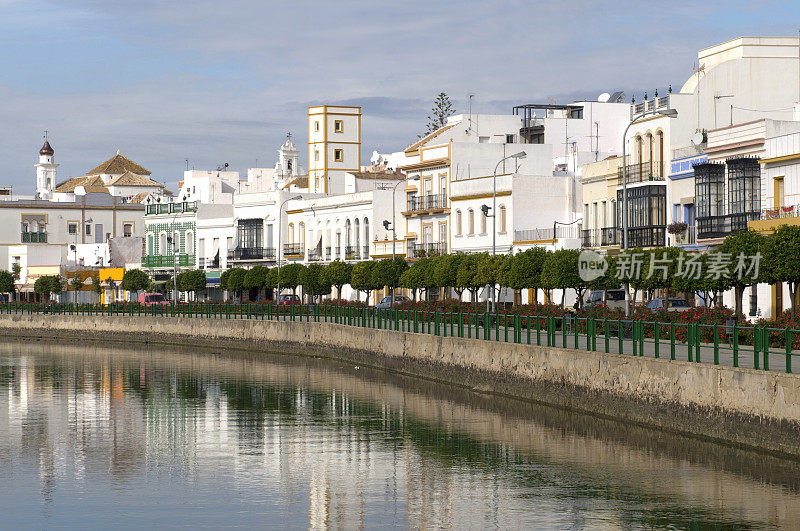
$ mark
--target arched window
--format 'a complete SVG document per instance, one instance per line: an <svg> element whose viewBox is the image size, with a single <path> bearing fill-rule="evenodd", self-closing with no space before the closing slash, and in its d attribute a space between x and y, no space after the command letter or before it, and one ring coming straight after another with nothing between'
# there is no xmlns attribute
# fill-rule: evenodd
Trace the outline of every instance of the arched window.
<svg viewBox="0 0 800 531"><path fill-rule="evenodd" d="M25 233L29 232L29 224L27 221L22 223L22 232Z"/></svg>
<svg viewBox="0 0 800 531"><path fill-rule="evenodd" d="M652 133L648 132L647 135L648 162L647 167L647 176L642 176L642 180L645 180L645 177L648 177L653 174L653 170L654 168L653 164L654 160L654 139Z"/></svg>
<svg viewBox="0 0 800 531"><path fill-rule="evenodd" d="M480 215L481 221L481 234L486 234L487 232L487 217L484 211L482 210Z"/></svg>
<svg viewBox="0 0 800 531"><path fill-rule="evenodd" d="M660 129L657 133L657 167L658 177L663 178L665 177L664 170L664 133Z"/></svg>
<svg viewBox="0 0 800 531"><path fill-rule="evenodd" d="M637 135L635 139L635 166L638 170L639 175L641 175L643 166L643 140L641 136ZM630 182L633 176L631 176L629 171L628 182Z"/></svg>
<svg viewBox="0 0 800 531"><path fill-rule="evenodd" d="M364 257L365 259L369 257L370 235L370 231L369 222L368 218L365 217L363 221L364 229Z"/></svg>
<svg viewBox="0 0 800 531"><path fill-rule="evenodd" d="M192 231L187 231L186 234L185 250L186 254L190 254L190 255L194 253L194 236Z"/></svg>
<svg viewBox="0 0 800 531"><path fill-rule="evenodd" d="M474 212L472 208L471 207L468 211L468 235L474 235Z"/></svg>
<svg viewBox="0 0 800 531"><path fill-rule="evenodd" d="M359 248L361 244L360 226L360 222L359 219L355 219L354 224L354 228L355 244L356 248Z"/></svg>
<svg viewBox="0 0 800 531"><path fill-rule="evenodd" d="M294 229L294 225L293 223L289 223L288 228L288 242L293 245L295 236Z"/></svg>
<svg viewBox="0 0 800 531"><path fill-rule="evenodd" d="M352 245L351 242L352 241L351 236L351 221L347 218L345 225L346 225L345 230L345 245L346 247L350 247Z"/></svg>
<svg viewBox="0 0 800 531"><path fill-rule="evenodd" d="M499 227L499 233L506 233L506 207L503 205L499 205L499 222L498 220Z"/></svg>
<svg viewBox="0 0 800 531"><path fill-rule="evenodd" d="M461 210L457 210L456 213L456 236L460 236L462 232L462 214Z"/></svg>
<svg viewBox="0 0 800 531"><path fill-rule="evenodd" d="M153 255L154 253L153 245L154 243L152 234L150 234L149 236L148 234L147 245L147 255Z"/></svg>
<svg viewBox="0 0 800 531"><path fill-rule="evenodd" d="M167 239L167 234L163 232L160 235L160 243L158 251L159 256L160 255L166 255L169 253Z"/></svg>
<svg viewBox="0 0 800 531"><path fill-rule="evenodd" d="M174 253L176 252L180 253L181 246L180 245L181 238L180 237L180 232L178 231L174 231L173 233L172 248L170 249L170 253Z"/></svg>
<svg viewBox="0 0 800 531"><path fill-rule="evenodd" d="M301 248L304 248L305 240L305 226L304 222L300 222L298 226L298 244L299 242Z"/></svg>

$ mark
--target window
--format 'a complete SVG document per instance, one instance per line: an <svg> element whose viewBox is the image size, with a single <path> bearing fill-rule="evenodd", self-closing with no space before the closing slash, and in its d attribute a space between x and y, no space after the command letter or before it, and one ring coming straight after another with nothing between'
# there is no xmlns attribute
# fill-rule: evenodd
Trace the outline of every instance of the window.
<svg viewBox="0 0 800 531"><path fill-rule="evenodd" d="M500 205L499 210L499 233L503 235L506 231L506 208L504 205Z"/></svg>
<svg viewBox="0 0 800 531"><path fill-rule="evenodd" d="M479 143L489 143L490 139L490 137L486 136L479 136Z"/></svg>
<svg viewBox="0 0 800 531"><path fill-rule="evenodd" d="M729 214L736 215L736 214L759 213L761 208L760 201L760 166L758 159L746 157L727 161L729 201Z"/></svg>
<svg viewBox="0 0 800 531"><path fill-rule="evenodd" d="M319 176L315 176L314 183L314 188L317 189L319 188Z"/></svg>
<svg viewBox="0 0 800 531"><path fill-rule="evenodd" d="M289 223L288 228L288 242L290 243L294 243L294 239L295 235L294 230L294 225L293 223Z"/></svg>
<svg viewBox="0 0 800 531"><path fill-rule="evenodd" d="M72 235L76 235L78 230L78 223L76 222L68 222L68 234Z"/></svg>
<svg viewBox="0 0 800 531"><path fill-rule="evenodd" d="M473 209L470 208L468 211L468 235L474 235L474 213Z"/></svg>
<svg viewBox="0 0 800 531"><path fill-rule="evenodd" d="M304 247L305 239L305 226L304 222L300 222L298 226L298 243L300 243L301 248Z"/></svg>
<svg viewBox="0 0 800 531"><path fill-rule="evenodd" d="M124 223L123 226L123 237L132 237L133 227L133 223Z"/></svg>
<svg viewBox="0 0 800 531"><path fill-rule="evenodd" d="M315 121L314 124L314 129L315 131L319 131L319 121Z"/></svg>
<svg viewBox="0 0 800 531"><path fill-rule="evenodd" d="M334 131L337 133L343 133L343 121L341 120L335 120L334 123Z"/></svg>
<svg viewBox="0 0 800 531"><path fill-rule="evenodd" d="M147 255L154 255L153 236L151 233L147 238Z"/></svg>
<svg viewBox="0 0 800 531"><path fill-rule="evenodd" d="M185 250L186 254L194 254L194 236L192 231L186 231L186 237Z"/></svg>
<svg viewBox="0 0 800 531"><path fill-rule="evenodd" d="M237 223L237 239L239 247L248 249L255 248L260 248L262 245L262 239L263 221L260 219L240 219Z"/></svg>
<svg viewBox="0 0 800 531"><path fill-rule="evenodd" d="M320 151L316 150L314 152L314 159L315 161L319 161L319 152Z"/></svg>
<svg viewBox="0 0 800 531"><path fill-rule="evenodd" d="M481 212L481 234L484 235L487 233L487 216L483 210Z"/></svg>
<svg viewBox="0 0 800 531"><path fill-rule="evenodd" d="M506 134L506 143L514 143L515 141L515 135L513 134Z"/></svg>
<svg viewBox="0 0 800 531"><path fill-rule="evenodd" d="M103 225L101 224L95 224L95 243L103 243Z"/></svg>
<svg viewBox="0 0 800 531"><path fill-rule="evenodd" d="M334 161L337 162L342 162L343 160L343 150L341 149L335 149L334 152Z"/></svg>
<svg viewBox="0 0 800 531"><path fill-rule="evenodd" d="M166 233L161 233L160 238L158 253L160 255L167 255L169 252L167 237Z"/></svg>
<svg viewBox="0 0 800 531"><path fill-rule="evenodd" d="M456 236L460 236L462 233L462 214L461 210L457 210L456 213Z"/></svg>
<svg viewBox="0 0 800 531"><path fill-rule="evenodd" d="M87 223L85 226L85 235L90 236L91 236L92 232L92 228L90 223Z"/></svg>
<svg viewBox="0 0 800 531"><path fill-rule="evenodd" d="M445 247L444 247L447 241L447 222L440 222L439 227L439 235L440 251L444 251Z"/></svg>

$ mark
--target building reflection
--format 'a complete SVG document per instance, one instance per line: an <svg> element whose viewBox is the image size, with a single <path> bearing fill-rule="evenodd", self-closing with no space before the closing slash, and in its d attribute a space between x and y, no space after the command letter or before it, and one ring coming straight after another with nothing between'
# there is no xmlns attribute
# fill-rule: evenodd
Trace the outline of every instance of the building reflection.
<svg viewBox="0 0 800 531"><path fill-rule="evenodd" d="M304 526L358 528L397 525L427 527L516 527L526 518L552 523L554 527L654 525L653 514L634 514L620 502L646 494L656 502L668 500L684 524L714 518L721 493L737 491L738 516L743 522L800 523L800 505L797 496L721 470L712 473L668 456L489 411L323 365L294 364L222 357L111 351L98 348L80 354L54 348L46 354L0 352L0 438L7 462L17 457L38 473L43 501L48 502L67 478L78 483L104 479L119 488L165 473L187 482L235 485L258 503L267 495L279 498L285 507L307 507ZM686 484L664 484L657 474L672 469ZM780 505L772 516L762 514L763 506Z"/></svg>

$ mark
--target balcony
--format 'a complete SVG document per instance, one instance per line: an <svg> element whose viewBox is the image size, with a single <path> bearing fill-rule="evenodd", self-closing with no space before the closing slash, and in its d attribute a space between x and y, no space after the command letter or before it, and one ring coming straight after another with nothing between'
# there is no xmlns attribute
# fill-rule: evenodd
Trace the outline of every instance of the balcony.
<svg viewBox="0 0 800 531"><path fill-rule="evenodd" d="M440 256L447 253L446 242L437 242L435 243L424 243L420 244L412 243L408 243L408 258L413 259L428 257Z"/></svg>
<svg viewBox="0 0 800 531"><path fill-rule="evenodd" d="M326 247L325 250L325 260L327 261L331 261L332 254L331 251L331 247Z"/></svg>
<svg viewBox="0 0 800 531"><path fill-rule="evenodd" d="M255 247L238 247L228 252L228 261L240 261L261 260L274 261L276 256L276 252L275 248Z"/></svg>
<svg viewBox="0 0 800 531"><path fill-rule="evenodd" d="M692 245L696 243L696 226L692 225L687 227L684 232L670 235L673 239L674 245L678 246L685 245Z"/></svg>
<svg viewBox="0 0 800 531"><path fill-rule="evenodd" d="M308 262L319 262L323 261L324 257L324 253L319 249L308 249Z"/></svg>
<svg viewBox="0 0 800 531"><path fill-rule="evenodd" d="M143 257L142 262L142 266L148 268L171 268L175 265L182 267L194 267L195 263L195 255L180 254L175 256L171 255L151 255Z"/></svg>
<svg viewBox="0 0 800 531"><path fill-rule="evenodd" d="M619 238L620 230L616 227L606 227L599 229L588 229L582 230L581 241L582 239L582 247L589 247L610 246L619 245L620 236Z"/></svg>
<svg viewBox="0 0 800 531"><path fill-rule="evenodd" d="M171 214L190 212L197 212L197 201L194 202L164 203L151 204L146 206L145 215Z"/></svg>
<svg viewBox="0 0 800 531"><path fill-rule="evenodd" d="M644 247L658 247L665 246L666 242L666 227L662 225L654 226L628 227L628 241L627 248ZM619 234L620 242L623 237L621 228Z"/></svg>
<svg viewBox="0 0 800 531"><path fill-rule="evenodd" d="M663 164L658 164L655 160L651 167L650 162L646 161L638 164L627 165L627 184L655 181L664 181L664 176L662 170ZM623 166L618 169L618 186L623 186Z"/></svg>
<svg viewBox="0 0 800 531"><path fill-rule="evenodd" d="M345 246L345 260L360 260L359 246Z"/></svg>
<svg viewBox="0 0 800 531"><path fill-rule="evenodd" d="M302 257L304 254L303 246L299 243L295 244L284 244L283 249L283 255L286 257Z"/></svg>
<svg viewBox="0 0 800 531"><path fill-rule="evenodd" d="M781 207L773 209L762 209L760 219L765 220L775 220L780 219L795 218L800 216L800 205L792 205L790 206Z"/></svg>
<svg viewBox="0 0 800 531"><path fill-rule="evenodd" d="M761 212L749 212L696 218L697 240L717 238L723 238L733 232L740 230L747 230L749 221L758 221L761 217Z"/></svg>
<svg viewBox="0 0 800 531"><path fill-rule="evenodd" d="M430 194L422 196L414 196L409 198L407 206L408 210L402 213L408 215L424 213L434 213L434 212L447 209L448 200L446 194L439 194L437 195Z"/></svg>
<svg viewBox="0 0 800 531"><path fill-rule="evenodd" d="M657 97L631 106L630 115L631 120L647 111L650 112L660 109L666 109L670 107L670 97L668 94L667 96Z"/></svg>
<svg viewBox="0 0 800 531"><path fill-rule="evenodd" d="M555 232L553 227L519 230L514 230L514 242L532 242L545 241L559 239L574 239L581 238L583 234L579 233L577 225L559 225L555 227Z"/></svg>
<svg viewBox="0 0 800 531"><path fill-rule="evenodd" d="M47 243L47 232L23 232L21 235L21 243Z"/></svg>

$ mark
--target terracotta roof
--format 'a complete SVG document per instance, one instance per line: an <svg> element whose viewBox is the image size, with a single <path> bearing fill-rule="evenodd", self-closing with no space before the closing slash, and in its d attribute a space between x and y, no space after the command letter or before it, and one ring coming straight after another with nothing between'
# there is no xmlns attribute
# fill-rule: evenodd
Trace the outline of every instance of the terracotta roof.
<svg viewBox="0 0 800 531"><path fill-rule="evenodd" d="M104 193L108 194L109 192L108 188L104 186L84 186L86 193Z"/></svg>
<svg viewBox="0 0 800 531"><path fill-rule="evenodd" d="M72 178L57 185L55 192L66 193L73 192L76 186L93 187L103 187L107 191L108 186L158 187L164 189L164 185L145 176L136 174L131 172L127 172L114 178L108 183L103 182L103 180L99 175L85 176Z"/></svg>
<svg viewBox="0 0 800 531"><path fill-rule="evenodd" d="M357 178L362 179L383 179L404 180L406 179L406 175L400 172L396 171L386 171L382 172L348 172Z"/></svg>
<svg viewBox="0 0 800 531"><path fill-rule="evenodd" d="M133 203L140 204L149 194L149 192L142 192L133 196L129 201L129 203Z"/></svg>
<svg viewBox="0 0 800 531"><path fill-rule="evenodd" d="M50 144L48 140L45 140L45 141L39 153L41 155L54 155L54 151Z"/></svg>
<svg viewBox="0 0 800 531"><path fill-rule="evenodd" d="M151 172L138 164L123 156L118 151L118 153L95 168L86 173L87 176L104 174L119 175L129 172L140 175L151 175Z"/></svg>
<svg viewBox="0 0 800 531"><path fill-rule="evenodd" d="M435 137L451 128L460 123L461 121L446 125L423 137L406 148L405 147L404 152L414 151Z"/></svg>
<svg viewBox="0 0 800 531"><path fill-rule="evenodd" d="M299 188L308 188L309 180L308 175L302 175L304 176L299 176L292 179L287 182L283 187L283 189L289 189L293 184Z"/></svg>

